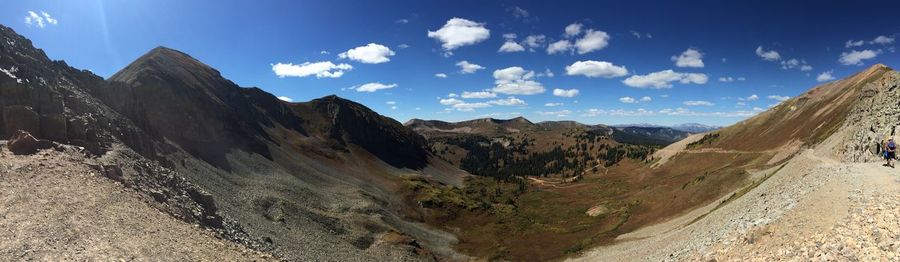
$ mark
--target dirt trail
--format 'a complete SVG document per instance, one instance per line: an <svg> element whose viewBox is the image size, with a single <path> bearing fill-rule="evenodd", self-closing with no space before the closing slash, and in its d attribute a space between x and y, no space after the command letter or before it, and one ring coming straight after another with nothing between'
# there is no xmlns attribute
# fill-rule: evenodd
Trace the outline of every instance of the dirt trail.
<svg viewBox="0 0 900 262"><path fill-rule="evenodd" d="M878 163L843 163L820 155L813 150L805 150L781 167L756 173L757 178L771 173L769 178L743 196L725 205L718 206L719 201L667 222L645 228L619 237L619 243L591 250L575 260L596 261L711 261L756 261L795 260L900 261L900 176L900 170L882 166Z"/></svg>
<svg viewBox="0 0 900 262"><path fill-rule="evenodd" d="M258 261L275 260L268 255L258 253L228 241L217 238L214 234L195 226L178 220L157 210L147 203L148 199L140 194L98 174L86 164L88 160L80 153L72 151L62 152L47 150L28 156L15 156L5 149L4 141L0 141L0 260L23 261L127 261L159 260L164 261Z"/></svg>

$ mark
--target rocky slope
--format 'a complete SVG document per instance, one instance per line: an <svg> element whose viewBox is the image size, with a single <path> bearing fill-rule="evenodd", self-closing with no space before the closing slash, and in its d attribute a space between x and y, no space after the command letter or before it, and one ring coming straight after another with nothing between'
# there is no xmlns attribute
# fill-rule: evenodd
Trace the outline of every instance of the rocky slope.
<svg viewBox="0 0 900 262"><path fill-rule="evenodd" d="M586 252L579 260L633 261L638 260L661 261L700 260L802 260L893 261L898 258L896 217L889 213L896 208L896 199L890 198L900 190L900 172L878 163L879 152L875 145L888 136L899 121L892 117L896 104L884 102L895 100L894 87L898 85L897 72L882 65L875 65L850 77L816 87L757 116L716 132L692 137L692 142L665 148L666 162L655 167L661 169L681 164L687 159L724 161L725 156L753 155L756 160L742 165L750 172L746 183L740 184L716 200L691 210L617 237L613 244Z"/></svg>
<svg viewBox="0 0 900 262"><path fill-rule="evenodd" d="M151 205L176 218L216 232L218 236L287 260L327 259L346 260L398 259L425 260L460 256L449 247L455 241L453 236L408 220L405 216L406 202L396 194L407 177L420 177L435 183L460 184L466 173L429 156L424 146L424 139L395 121L377 114L361 105L332 96L306 103L286 103L256 88L242 88L221 76L218 71L181 52L163 47L153 49L107 80L49 59L29 41L5 26L0 27L0 126L0 136L5 137L19 130L27 130L39 138L83 147L91 157L104 160L93 169L152 199Z"/></svg>

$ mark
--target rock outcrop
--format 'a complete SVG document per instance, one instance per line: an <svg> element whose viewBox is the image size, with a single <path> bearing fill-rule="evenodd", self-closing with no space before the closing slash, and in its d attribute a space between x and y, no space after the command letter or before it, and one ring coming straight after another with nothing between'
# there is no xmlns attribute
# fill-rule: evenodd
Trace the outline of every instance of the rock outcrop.
<svg viewBox="0 0 900 262"><path fill-rule="evenodd" d="M10 137L6 147L14 154L17 155L28 155L35 154L38 150L51 148L53 145L51 141L43 139L39 140L34 137L29 133L25 131L19 130L14 135Z"/></svg>

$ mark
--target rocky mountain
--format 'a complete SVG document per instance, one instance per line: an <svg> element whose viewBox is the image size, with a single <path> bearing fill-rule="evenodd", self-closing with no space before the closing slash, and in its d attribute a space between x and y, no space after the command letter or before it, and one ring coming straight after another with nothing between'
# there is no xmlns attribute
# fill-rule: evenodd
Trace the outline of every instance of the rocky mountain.
<svg viewBox="0 0 900 262"><path fill-rule="evenodd" d="M853 252L888 254L892 246L882 239L895 239L894 199L900 187L891 187L891 173L871 162L879 159L881 141L896 134L900 73L878 64L850 77L818 86L751 118L721 129L699 125L672 127L587 125L571 121L532 122L522 117L505 120L487 118L454 123L415 119L402 124L349 100L331 96L298 103L284 102L258 88L239 87L210 66L184 53L164 47L155 48L107 79L50 59L27 39L0 25L0 138L13 138L0 144L0 182L1 202L0 239L0 256L39 260L66 257L88 260L172 257L183 260L207 260L219 254L226 260L287 260L394 261L494 259L520 261L544 261L577 256L597 260L750 260L733 252L761 248L773 254L801 254L836 252L851 261ZM847 220L821 215L836 210L832 203L846 203ZM841 244L819 237L804 239L822 230L841 237ZM851 238L880 243L864 247L845 240ZM830 244L800 248L798 242ZM866 223L862 215L886 217ZM91 214L103 214L101 220L86 222ZM885 235L847 233L871 230ZM802 199L826 199L810 203Z"/></svg>
<svg viewBox="0 0 900 262"><path fill-rule="evenodd" d="M257 88L243 88L226 79L216 70L184 53L163 47L153 49L107 79L70 67L61 61L52 61L39 49L8 27L0 26L0 127L0 137L7 137L23 129L38 138L82 147L100 162L93 167L100 173L151 198L154 207L176 218L214 231L221 237L286 260L327 259L369 260L403 257L416 260L460 256L449 247L453 236L406 219L406 201L397 194L409 177L453 185L461 184L466 173L430 156L424 138L391 119L380 115L361 105L335 96L330 96L304 103L286 103Z"/></svg>

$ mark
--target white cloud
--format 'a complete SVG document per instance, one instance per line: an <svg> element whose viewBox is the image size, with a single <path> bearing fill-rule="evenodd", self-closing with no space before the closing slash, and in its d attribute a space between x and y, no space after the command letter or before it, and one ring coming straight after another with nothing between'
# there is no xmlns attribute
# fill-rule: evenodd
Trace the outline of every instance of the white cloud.
<svg viewBox="0 0 900 262"><path fill-rule="evenodd" d="M395 105L398 103L395 101L387 101L386 104L389 105Z"/></svg>
<svg viewBox="0 0 900 262"><path fill-rule="evenodd" d="M639 102L635 99L631 97L625 96L627 97L623 97L619 98L619 101L623 103L637 103Z"/></svg>
<svg viewBox="0 0 900 262"><path fill-rule="evenodd" d="M491 104L482 102L478 102L480 103L461 103L453 104L452 107L457 110L459 111L470 112L475 110L473 109L491 107Z"/></svg>
<svg viewBox="0 0 900 262"><path fill-rule="evenodd" d="M496 93L485 91L472 92L464 91L461 96L462 98L471 99L476 99L493 98L497 96Z"/></svg>
<svg viewBox="0 0 900 262"><path fill-rule="evenodd" d="M513 33L505 33L507 34L503 34L502 37L507 40L513 40L517 38L517 34Z"/></svg>
<svg viewBox="0 0 900 262"><path fill-rule="evenodd" d="M579 23L574 23L565 27L565 36L568 37L573 37L579 35L582 31L582 29L583 25Z"/></svg>
<svg viewBox="0 0 900 262"><path fill-rule="evenodd" d="M653 37L652 36L650 33L642 34L639 32L632 30L629 31L635 38L640 39L645 37L649 39Z"/></svg>
<svg viewBox="0 0 900 262"><path fill-rule="evenodd" d="M470 74L475 72L479 70L485 69L486 68L480 65L471 63L465 60L462 61L458 62L456 65L460 67L460 73L463 74Z"/></svg>
<svg viewBox="0 0 900 262"><path fill-rule="evenodd" d="M514 95L531 95L543 93L545 90L542 84L533 80L536 72L527 70L520 67L509 67L504 69L495 70L493 74L496 86L491 91L495 93L498 93Z"/></svg>
<svg viewBox="0 0 900 262"><path fill-rule="evenodd" d="M602 115L609 116L644 116L653 115L657 113L655 112L641 108L634 110L629 110L617 109L609 110L599 109L591 108L593 109L588 109L582 112L582 116L593 117Z"/></svg>
<svg viewBox="0 0 900 262"><path fill-rule="evenodd" d="M718 81L723 82L732 82L736 80L732 77L728 76L729 77L720 77L719 76Z"/></svg>
<svg viewBox="0 0 900 262"><path fill-rule="evenodd" d="M574 97L576 96L581 92L577 89L571 89L565 90L567 89L560 89L558 88L553 90L553 94L554 96L565 97Z"/></svg>
<svg viewBox="0 0 900 262"><path fill-rule="evenodd" d="M759 96L755 94L752 95L745 98L741 97L737 98L738 101L754 101L759 99Z"/></svg>
<svg viewBox="0 0 900 262"><path fill-rule="evenodd" d="M795 58L791 58L793 59L783 60L781 62L781 68L785 70L797 68L801 71L810 71L813 69L812 66L808 65L806 61L804 60L799 60Z"/></svg>
<svg viewBox="0 0 900 262"><path fill-rule="evenodd" d="M628 74L628 70L623 66L618 66L606 61L598 61L589 60L585 61L578 61L566 67L566 75L583 75L587 77L596 77L611 78L624 76Z"/></svg>
<svg viewBox="0 0 900 262"><path fill-rule="evenodd" d="M440 99L439 102L440 104L445 105L454 105L464 103L464 101L454 98L448 98L446 99Z"/></svg>
<svg viewBox="0 0 900 262"><path fill-rule="evenodd" d="M295 101L291 98L286 96L278 96L277 98L280 100L287 102L292 102Z"/></svg>
<svg viewBox="0 0 900 262"><path fill-rule="evenodd" d="M400 20L396 20L395 23L401 24L405 24L409 23L409 20L407 19L398 19Z"/></svg>
<svg viewBox="0 0 900 262"><path fill-rule="evenodd" d="M816 80L819 82L824 82L834 80L835 78L833 75L833 70L829 70L821 73L816 77Z"/></svg>
<svg viewBox="0 0 900 262"><path fill-rule="evenodd" d="M677 81L683 84L706 84L709 78L704 74L700 73L681 73L670 70L661 71L655 72L645 75L634 75L622 81L625 84L632 87L645 88L654 88L658 89L665 88L671 88L672 84L670 83Z"/></svg>
<svg viewBox="0 0 900 262"><path fill-rule="evenodd" d="M397 47L401 49L405 49L410 47L410 45L404 43L402 44L397 45Z"/></svg>
<svg viewBox="0 0 900 262"><path fill-rule="evenodd" d="M714 104L708 101L696 100L691 100L687 101L684 101L683 104L689 106L713 106Z"/></svg>
<svg viewBox="0 0 900 262"><path fill-rule="evenodd" d="M545 103L544 107L553 107L565 105L563 103L551 102L549 103Z"/></svg>
<svg viewBox="0 0 900 262"><path fill-rule="evenodd" d="M529 35L523 40L521 44L528 47L530 51L534 52L535 48L537 48L541 46L542 46L545 41L546 37L543 35Z"/></svg>
<svg viewBox="0 0 900 262"><path fill-rule="evenodd" d="M369 43L368 45L357 47L339 54L339 58L346 59L348 58L352 60L364 63L373 64L385 63L390 61L389 56L395 55L395 52L391 50L387 47L376 43Z"/></svg>
<svg viewBox="0 0 900 262"><path fill-rule="evenodd" d="M399 86L396 84L384 84L376 82L372 82L374 83L367 83L354 88L358 92L368 92L370 93L378 91L378 90L387 89L393 88Z"/></svg>
<svg viewBox="0 0 900 262"><path fill-rule="evenodd" d="M438 73L434 75L435 77L440 78L446 78L448 77L447 74L443 73Z"/></svg>
<svg viewBox="0 0 900 262"><path fill-rule="evenodd" d="M866 49L861 51L853 50L850 53L844 52L840 55L839 62L844 65L863 65L863 60L875 58L878 54L882 53L880 49L875 51Z"/></svg>
<svg viewBox="0 0 900 262"><path fill-rule="evenodd" d="M442 47L446 52L463 46L475 44L490 38L490 32L484 25L484 23L479 23L461 18L453 18L448 20L444 26L436 31L428 31L428 37L436 39L442 43Z"/></svg>
<svg viewBox="0 0 900 262"><path fill-rule="evenodd" d="M498 52L504 53L517 52L525 51L525 48L521 45L513 41L509 40L508 40L499 48Z"/></svg>
<svg viewBox="0 0 900 262"><path fill-rule="evenodd" d="M322 61L313 63L307 62L299 65L295 65L291 63L283 64L285 63L279 63L272 65L272 69L278 77L304 77L314 75L318 78L340 78L345 72L354 69L351 65L342 63L337 65L329 61Z"/></svg>
<svg viewBox="0 0 900 262"><path fill-rule="evenodd" d="M39 28L44 28L48 25L58 25L58 20L53 18L49 13L43 11L39 14L33 11L27 11L27 15L24 19L25 23L29 25L33 25Z"/></svg>
<svg viewBox="0 0 900 262"><path fill-rule="evenodd" d="M500 99L488 101L488 104L503 106L523 106L528 104L523 101L523 100L513 97L509 97L505 99Z"/></svg>
<svg viewBox="0 0 900 262"><path fill-rule="evenodd" d="M547 48L547 53L552 55L553 54L561 53L570 52L572 51L574 47L570 41L568 40L559 40L559 41L549 44Z"/></svg>
<svg viewBox="0 0 900 262"><path fill-rule="evenodd" d="M876 44L880 44L884 45L893 43L895 39L894 37L880 36L879 36L874 39L873 39L871 43Z"/></svg>
<svg viewBox="0 0 900 262"><path fill-rule="evenodd" d="M790 97L789 96L771 95L770 95L766 97L769 99L775 100L780 102L783 101L790 99Z"/></svg>
<svg viewBox="0 0 900 262"><path fill-rule="evenodd" d="M538 73L537 76L540 77L551 77L551 78L555 76L555 74L549 69L544 69L546 70L542 73Z"/></svg>
<svg viewBox="0 0 900 262"><path fill-rule="evenodd" d="M865 42L862 40L855 41L851 40L849 40L845 43L845 47L848 48L862 46Z"/></svg>
<svg viewBox="0 0 900 262"><path fill-rule="evenodd" d="M396 106L391 106L390 108L391 110L395 110L399 108Z"/></svg>
<svg viewBox="0 0 900 262"><path fill-rule="evenodd" d="M671 60L676 62L676 67L684 67L703 68L704 64L702 60L703 54L695 49L689 48L679 55L671 57Z"/></svg>
<svg viewBox="0 0 900 262"><path fill-rule="evenodd" d="M747 79L744 77L738 77L737 80L740 81L744 81Z"/></svg>
<svg viewBox="0 0 900 262"><path fill-rule="evenodd" d="M548 116L565 117L571 114L573 112L569 110L561 110L559 111L538 111L537 113L541 115Z"/></svg>
<svg viewBox="0 0 900 262"><path fill-rule="evenodd" d="M652 100L652 98L648 96L645 96L641 97L640 101L643 102L651 102Z"/></svg>
<svg viewBox="0 0 900 262"><path fill-rule="evenodd" d="M780 55L777 51L773 50L766 51L761 47L763 46L759 46L756 50L756 54L764 60L769 61L774 61L781 60L781 56Z"/></svg>
<svg viewBox="0 0 900 262"><path fill-rule="evenodd" d="M450 93L446 96L449 97L453 98L451 97L457 97L458 95L454 93Z"/></svg>
<svg viewBox="0 0 900 262"><path fill-rule="evenodd" d="M610 37L606 32L602 31L597 31L590 29L585 32L584 36L576 41L574 45L576 48L578 54L583 54L591 52L596 50L600 50L608 46Z"/></svg>
<svg viewBox="0 0 900 262"><path fill-rule="evenodd" d="M327 55L331 53L325 50L321 50L323 51L320 51L320 54Z"/></svg>

